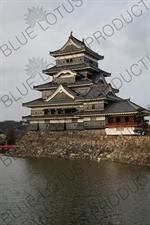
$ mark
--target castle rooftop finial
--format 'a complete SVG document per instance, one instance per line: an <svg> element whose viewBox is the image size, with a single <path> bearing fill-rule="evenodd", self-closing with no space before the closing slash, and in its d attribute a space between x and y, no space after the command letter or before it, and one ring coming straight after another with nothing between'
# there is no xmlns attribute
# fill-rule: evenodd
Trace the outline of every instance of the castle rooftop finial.
<svg viewBox="0 0 150 225"><path fill-rule="evenodd" d="M73 32L72 30L70 33L70 38L72 36Z"/></svg>

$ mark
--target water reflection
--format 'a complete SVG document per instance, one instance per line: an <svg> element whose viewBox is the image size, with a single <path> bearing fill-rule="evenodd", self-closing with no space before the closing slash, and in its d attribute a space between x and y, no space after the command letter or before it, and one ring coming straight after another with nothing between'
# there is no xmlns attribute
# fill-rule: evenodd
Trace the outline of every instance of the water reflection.
<svg viewBox="0 0 150 225"><path fill-rule="evenodd" d="M0 195L1 203L0 209L1 211L0 223L1 225L8 224L14 225L27 224L35 224L39 225L44 224L67 225L76 224L95 224L93 225L102 224L102 225L109 224L117 224L128 225L132 224L148 225L150 220L150 210L148 206L150 198L149 199L150 181L150 173L147 167L124 164L120 163L106 162L91 162L84 160L69 160L47 159L41 159L30 158L26 159L19 159L8 167L1 165L1 191Z"/></svg>

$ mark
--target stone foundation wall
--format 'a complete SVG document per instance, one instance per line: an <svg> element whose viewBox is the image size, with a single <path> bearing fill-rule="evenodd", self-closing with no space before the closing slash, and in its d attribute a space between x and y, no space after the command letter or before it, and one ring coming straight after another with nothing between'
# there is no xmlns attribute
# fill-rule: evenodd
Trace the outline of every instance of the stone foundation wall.
<svg viewBox="0 0 150 225"><path fill-rule="evenodd" d="M59 131L41 132L37 132L31 131L26 133L23 137L16 145L14 148L9 150L6 154L10 156L27 157L35 157L72 158L76 158L83 159L87 158L92 160L100 160L106 158L112 161L116 161L141 165L145 165L150 166L150 136L106 136L105 131L101 129L102 130L93 130Z"/></svg>

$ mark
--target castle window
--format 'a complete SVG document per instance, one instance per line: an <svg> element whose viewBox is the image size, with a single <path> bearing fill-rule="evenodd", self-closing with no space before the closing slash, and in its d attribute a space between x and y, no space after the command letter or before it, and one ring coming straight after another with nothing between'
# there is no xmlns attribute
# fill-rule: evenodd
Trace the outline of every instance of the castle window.
<svg viewBox="0 0 150 225"><path fill-rule="evenodd" d="M113 118L112 117L108 117L108 123L113 123Z"/></svg>
<svg viewBox="0 0 150 225"><path fill-rule="evenodd" d="M120 117L117 117L117 123L120 123Z"/></svg>
<svg viewBox="0 0 150 225"><path fill-rule="evenodd" d="M94 67L98 67L98 63L97 62L90 59L86 57L84 57L84 60L85 62L90 64L94 66Z"/></svg>
<svg viewBox="0 0 150 225"><path fill-rule="evenodd" d="M129 123L129 117L125 117L126 124L128 121Z"/></svg>
<svg viewBox="0 0 150 225"><path fill-rule="evenodd" d="M69 59L67 59L66 62L68 63L72 63L73 61L73 59L71 58Z"/></svg>

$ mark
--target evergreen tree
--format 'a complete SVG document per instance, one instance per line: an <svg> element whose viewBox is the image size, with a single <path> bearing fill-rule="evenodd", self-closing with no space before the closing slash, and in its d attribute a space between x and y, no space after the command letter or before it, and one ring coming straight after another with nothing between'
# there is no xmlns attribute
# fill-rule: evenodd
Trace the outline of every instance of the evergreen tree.
<svg viewBox="0 0 150 225"><path fill-rule="evenodd" d="M6 138L6 144L11 145L11 144L15 144L16 136L15 138L15 133L13 128L10 128L7 133Z"/></svg>

